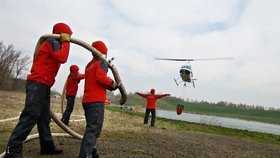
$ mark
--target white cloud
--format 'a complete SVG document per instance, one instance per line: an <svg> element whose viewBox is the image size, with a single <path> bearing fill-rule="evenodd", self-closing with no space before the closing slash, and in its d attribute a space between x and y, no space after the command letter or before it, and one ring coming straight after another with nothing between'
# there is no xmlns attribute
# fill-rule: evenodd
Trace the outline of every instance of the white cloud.
<svg viewBox="0 0 280 158"><path fill-rule="evenodd" d="M203 0L178 1L164 0L121 1L103 0L93 1L85 0L73 2L64 0L59 1L51 0L47 1L37 0L25 1L1 0L0 13L1 27L0 34L1 40L6 44L13 44L18 49L31 56L33 55L34 48L39 37L44 34L51 33L52 26L57 22L65 22L69 24L74 32L73 36L90 43L95 40L104 40L109 48L109 56L117 57L114 62L121 74L128 92L147 91L152 87L163 93L167 92L180 97L185 96L192 99L215 101L227 100L236 102L240 101L250 104L260 104L280 107L279 100L275 94L279 94L280 76L278 69L280 67L279 40L280 34L279 23L280 12L278 8L280 2L276 0L258 1L217 0L213 1ZM192 63L195 76L198 80L196 89L189 88L185 89L176 87L173 79L178 76L179 67L185 62L178 62L156 61L152 59L156 57L181 58L203 58L234 57L234 60L224 61L200 61ZM53 88L58 90L62 88L64 80L68 73L69 66L73 63L78 64L82 70L91 58L91 54L76 46L72 45L68 63L62 66L57 77L57 81ZM79 93L82 93L83 86L81 83Z"/></svg>

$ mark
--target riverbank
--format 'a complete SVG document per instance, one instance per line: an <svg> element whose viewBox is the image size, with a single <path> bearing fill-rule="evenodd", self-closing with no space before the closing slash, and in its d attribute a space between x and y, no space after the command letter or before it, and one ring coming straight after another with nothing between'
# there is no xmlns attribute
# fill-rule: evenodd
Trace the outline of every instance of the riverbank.
<svg viewBox="0 0 280 158"><path fill-rule="evenodd" d="M265 133L280 135L280 125L266 123L254 121L250 121L241 119L217 116L203 115L188 113L183 113L179 115L177 115L174 111L158 110L157 111L157 117L165 118L174 120L178 120L196 123L218 126L235 129L239 129L243 130L254 131L258 132Z"/></svg>

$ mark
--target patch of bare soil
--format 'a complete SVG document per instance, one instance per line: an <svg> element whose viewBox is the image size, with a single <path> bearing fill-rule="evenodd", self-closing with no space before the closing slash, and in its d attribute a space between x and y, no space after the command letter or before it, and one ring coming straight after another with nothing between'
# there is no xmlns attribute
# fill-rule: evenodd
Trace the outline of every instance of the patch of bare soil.
<svg viewBox="0 0 280 158"><path fill-rule="evenodd" d="M118 139L114 138L110 139L110 135L98 140L97 144L97 148L101 158L115 158L124 157L145 158L152 157L169 158L173 157L199 158L205 157L210 158L218 158L222 157L235 158L249 158L260 157L275 158L280 157L280 147L268 144L237 140L235 139L223 136L209 134L198 132L174 132L170 131L156 132L159 131L153 128L147 127L147 131L138 133L130 132L125 133L126 135L126 139ZM64 150L64 154L53 156L40 156L39 151L39 141L35 139L24 144L23 156L33 158L40 157L63 158L76 158L78 157L81 140L69 138L54 137L55 143ZM111 133L112 136L119 134L117 133Z"/></svg>

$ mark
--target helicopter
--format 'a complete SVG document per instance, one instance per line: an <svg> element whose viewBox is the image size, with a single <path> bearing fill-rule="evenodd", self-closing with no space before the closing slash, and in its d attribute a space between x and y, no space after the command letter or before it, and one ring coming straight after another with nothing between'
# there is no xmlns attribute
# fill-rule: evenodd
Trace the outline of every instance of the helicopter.
<svg viewBox="0 0 280 158"><path fill-rule="evenodd" d="M215 58L197 59L192 59L174 58L153 58L156 60L160 60L177 61L185 61L188 63L181 66L179 72L179 76L178 78L174 78L174 80L177 86L179 86L182 82L184 87L188 86L187 85L187 83L191 83L195 89L195 83L194 81L198 80L194 78L193 77L193 73L192 68L190 63L191 61L206 60L229 60L234 59L231 57L228 57L224 58Z"/></svg>

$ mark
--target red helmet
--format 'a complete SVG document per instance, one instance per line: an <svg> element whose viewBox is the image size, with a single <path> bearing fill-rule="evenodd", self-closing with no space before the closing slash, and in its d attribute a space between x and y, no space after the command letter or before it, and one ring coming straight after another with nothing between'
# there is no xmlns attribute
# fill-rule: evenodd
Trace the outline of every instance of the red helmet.
<svg viewBox="0 0 280 158"><path fill-rule="evenodd" d="M92 47L93 47L102 53L102 54L107 55L107 52L108 50L105 44L101 41L96 41L92 43Z"/></svg>
<svg viewBox="0 0 280 158"><path fill-rule="evenodd" d="M72 35L72 30L71 29L67 24L63 23L58 23L54 25L53 28L53 34L57 34L66 33L70 35Z"/></svg>
<svg viewBox="0 0 280 158"><path fill-rule="evenodd" d="M76 65L71 65L70 67L70 71L73 72L78 72L79 71L79 67Z"/></svg>
<svg viewBox="0 0 280 158"><path fill-rule="evenodd" d="M155 94L155 89L151 89L150 92L151 94Z"/></svg>

